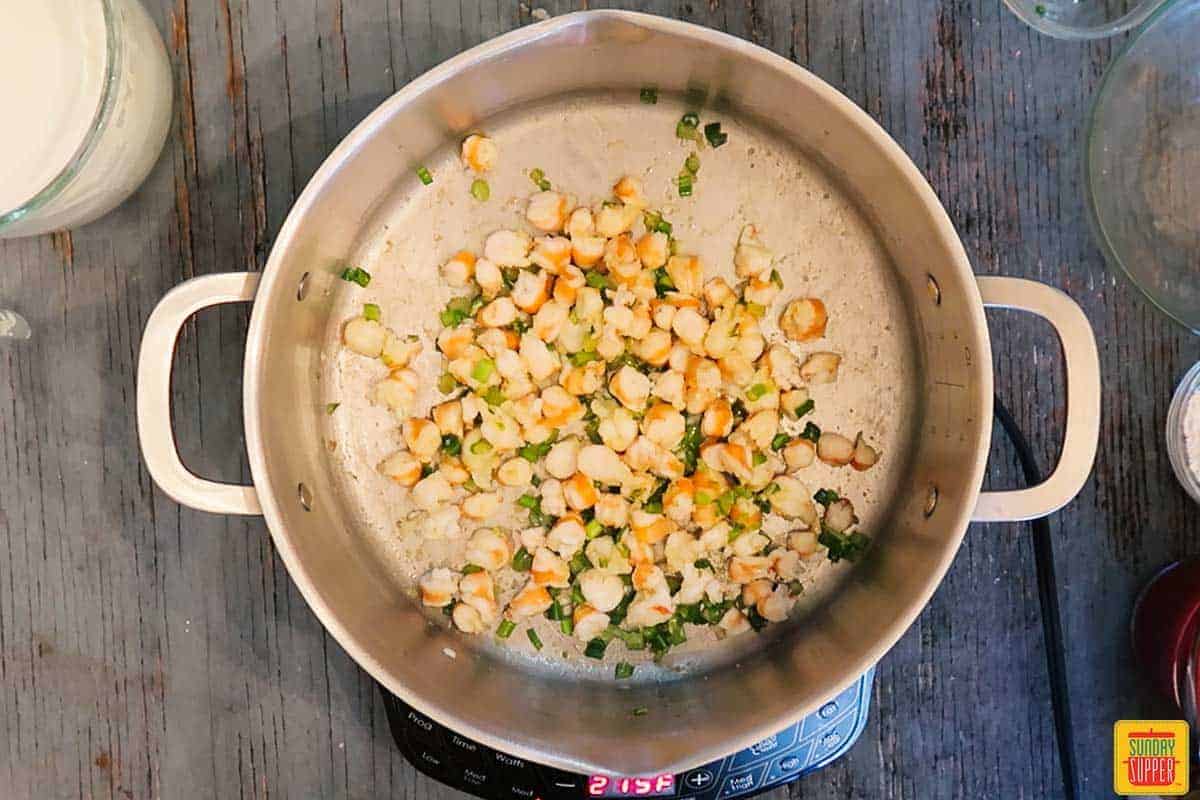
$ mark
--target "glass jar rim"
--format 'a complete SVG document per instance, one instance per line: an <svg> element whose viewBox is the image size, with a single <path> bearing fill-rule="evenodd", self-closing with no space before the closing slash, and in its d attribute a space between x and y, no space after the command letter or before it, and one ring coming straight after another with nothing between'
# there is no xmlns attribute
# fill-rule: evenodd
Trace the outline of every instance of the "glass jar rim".
<svg viewBox="0 0 1200 800"><path fill-rule="evenodd" d="M120 61L120 48L122 44L119 34L115 10L111 0L96 0L101 7L105 26L105 65L101 91L92 120L82 140L73 155L63 167L48 183L22 204L0 214L0 233L6 227L19 221L57 198L79 172L92 153L111 118L116 96L117 68Z"/></svg>

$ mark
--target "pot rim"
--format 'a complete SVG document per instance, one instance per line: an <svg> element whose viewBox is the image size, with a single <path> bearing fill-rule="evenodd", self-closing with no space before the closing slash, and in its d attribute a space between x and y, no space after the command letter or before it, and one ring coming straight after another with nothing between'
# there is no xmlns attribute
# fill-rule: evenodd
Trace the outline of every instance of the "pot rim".
<svg viewBox="0 0 1200 800"><path fill-rule="evenodd" d="M841 92L807 69L762 47L726 33L691 23L643 13L618 10L590 10L570 13L520 28L482 43L451 58L414 79L381 103L338 144L310 179L288 213L263 268L258 297L272 297L282 273L280 265L317 197L361 144L377 134L391 116L437 84L480 61L510 53L534 41L604 20L621 22L639 29L679 36L759 62L800 83L836 108L848 123L861 129L898 169L916 199L925 209L950 255L948 266L962 275L966 314L984 350L976 355L982 366L979 387L982 419L991 419L993 398L992 352L982 298L961 240L940 200L911 159L883 127ZM455 717L409 689L382 666L338 618L289 541L278 499L269 491L259 491L262 512L278 552L293 581L325 629L364 671L405 703L461 735L499 751L533 762L575 772L613 772L600 763L540 751L489 733ZM976 443L966 485L974 489L956 517L941 520L947 544L938 560L930 564L926 586L862 658L844 664L845 675L832 696L846 688L890 651L926 607L957 554L981 489L991 436L990 427L981 424ZM254 486L272 486L265 456L259 394L269 317L257 301L253 305L247 336L243 392L246 445ZM661 771L682 772L747 747L800 721L817 708L795 704L770 722L727 740L721 752L696 752L683 761L665 765Z"/></svg>

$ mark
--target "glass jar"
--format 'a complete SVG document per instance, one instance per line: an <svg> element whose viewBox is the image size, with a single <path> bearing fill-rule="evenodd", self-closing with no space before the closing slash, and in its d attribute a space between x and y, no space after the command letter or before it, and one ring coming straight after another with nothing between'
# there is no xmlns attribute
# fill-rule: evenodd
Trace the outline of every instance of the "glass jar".
<svg viewBox="0 0 1200 800"><path fill-rule="evenodd" d="M0 238L32 235L81 225L100 217L122 202L142 183L158 158L171 123L172 75L163 42L152 20L136 0L55 0L53 5L16 6L4 63L12 69L1 80L25 82L25 86L51 85L51 91L63 90L62 96L43 98L27 93L30 108L21 108L17 91L5 93L17 107L6 108L6 116L37 113L46 99L65 115L91 114L75 130L68 116L62 126L46 135L48 146L24 148L39 152L0 152L0 160L13 159L1 171L11 190L15 183L10 174L18 172L29 182L27 195L14 207L0 209ZM41 51L53 50L64 57L57 62ZM48 37L55 47L46 49L38 36ZM37 75L38 71L57 69L62 73ZM94 86L80 87L94 79Z"/></svg>

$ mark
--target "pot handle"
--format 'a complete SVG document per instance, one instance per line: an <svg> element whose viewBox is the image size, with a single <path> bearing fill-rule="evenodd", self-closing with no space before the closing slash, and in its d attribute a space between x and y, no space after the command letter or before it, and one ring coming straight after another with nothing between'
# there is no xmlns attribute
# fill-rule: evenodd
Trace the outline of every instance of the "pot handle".
<svg viewBox="0 0 1200 800"><path fill-rule="evenodd" d="M1040 518L1060 509L1077 495L1090 475L1098 446L1100 411L1100 368L1096 342L1091 326L1079 305L1062 291L1039 282L1019 278L982 276L977 279L985 308L1006 308L1030 312L1047 320L1055 329L1063 349L1067 386L1067 410L1065 431L1060 458L1052 474L1041 484L1026 489L980 493L972 519L977 522L1018 521Z"/></svg>
<svg viewBox="0 0 1200 800"><path fill-rule="evenodd" d="M138 362L136 397L138 434L144 462L152 478L165 493L182 505L213 513L255 515L262 514L255 487L222 483L204 479L187 470L178 453L171 421L170 383L175 344L183 324L198 311L217 304L252 301L261 277L256 273L220 273L191 279L168 292L151 313L143 333Z"/></svg>

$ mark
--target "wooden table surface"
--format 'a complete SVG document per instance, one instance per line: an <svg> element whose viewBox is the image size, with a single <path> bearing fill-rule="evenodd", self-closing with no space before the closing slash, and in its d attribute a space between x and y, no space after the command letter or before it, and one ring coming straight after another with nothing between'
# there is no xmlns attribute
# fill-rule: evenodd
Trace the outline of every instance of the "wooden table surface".
<svg viewBox="0 0 1200 800"><path fill-rule="evenodd" d="M229 519L183 509L158 492L140 462L134 419L134 367L143 323L165 291L195 274L260 268L289 206L325 156L366 113L409 79L467 47L531 21L531 8L511 0L146 0L168 43L177 93L174 130L145 188L115 213L73 233L0 243L0 303L23 311L35 328L32 341L0 345L0 796L18 798L442 797L455 794L416 772L393 749L375 685L324 631L287 577L260 519ZM1136 590L1162 563L1200 550L1200 515L1173 479L1162 444L1166 408L1176 379L1200 356L1200 347L1106 270L1087 230L1079 162L1089 101L1119 42L1063 43L1033 34L994 0L883 2L879 0L660 0L619 5L686 19L752 40L807 67L847 94L896 138L932 183L959 229L977 273L1030 276L1062 288L1083 304L1097 332L1106 383L1102 437L1094 478L1077 500L1052 520L1080 778L1086 797L1109 797L1111 724L1116 718L1166 714L1130 663L1126 624ZM1049 798L1062 796L1030 535L1026 526L973 526L948 576L917 623L879 666L870 724L848 757L785 791L796 798ZM175 426L187 463L206 476L245 482L239 378L248 309L204 312L184 331L174 369ZM991 320L999 392L1034 441L1043 466L1056 458L1064 401L1057 346L1045 325L996 313ZM996 444L987 481L995 488L1020 483L1012 449ZM551 14L576 10L580 2L542 0Z"/></svg>

